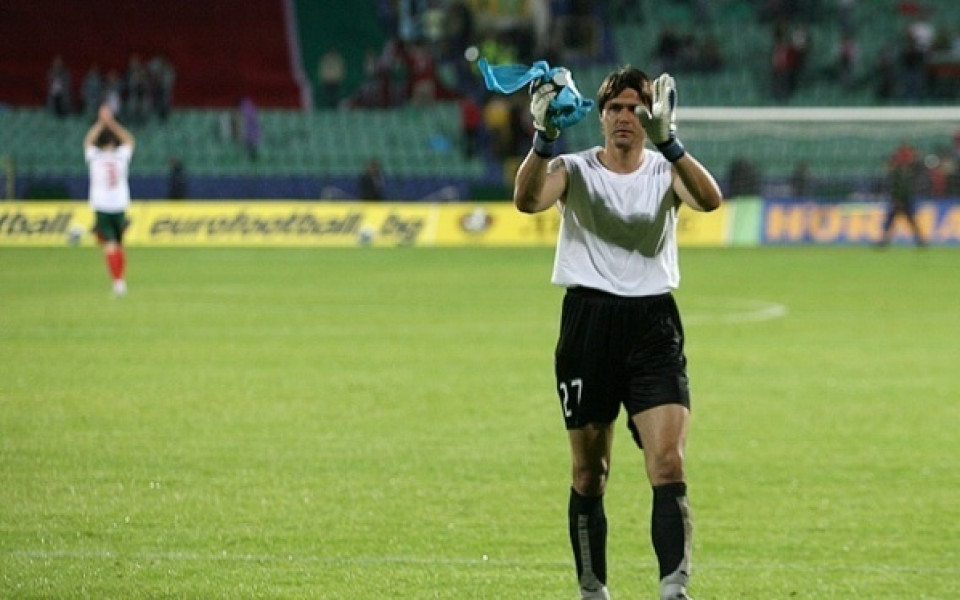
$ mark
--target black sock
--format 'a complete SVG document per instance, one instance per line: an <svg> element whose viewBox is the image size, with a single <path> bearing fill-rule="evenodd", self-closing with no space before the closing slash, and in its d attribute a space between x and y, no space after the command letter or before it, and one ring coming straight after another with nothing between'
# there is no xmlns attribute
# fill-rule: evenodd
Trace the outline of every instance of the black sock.
<svg viewBox="0 0 960 600"><path fill-rule="evenodd" d="M651 535L654 549L658 559L661 580L671 575L675 575L685 582L688 574L692 526L686 495L686 485L682 482L653 486L653 506L651 522Z"/></svg>
<svg viewBox="0 0 960 600"><path fill-rule="evenodd" d="M571 488L568 515L570 539L576 563L578 580L583 588L592 589L605 585L607 576L606 555L607 522L603 505L603 496L590 497L581 495Z"/></svg>

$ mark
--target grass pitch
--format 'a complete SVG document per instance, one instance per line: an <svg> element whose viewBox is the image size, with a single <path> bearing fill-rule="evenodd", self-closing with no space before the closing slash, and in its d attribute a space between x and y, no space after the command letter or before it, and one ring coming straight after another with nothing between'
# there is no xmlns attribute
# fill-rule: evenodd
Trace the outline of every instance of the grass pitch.
<svg viewBox="0 0 960 600"><path fill-rule="evenodd" d="M0 598L261 598L514 600L576 597L565 523L569 459L551 374L561 292L549 285L551 250L491 249L426 250L130 249L128 298L113 301L100 255L94 248L1 249L0 262ZM960 593L960 441L960 254L955 249L771 248L681 251L684 281L677 295L686 323L694 406L688 469L696 529L693 596L705 600L957 598ZM655 598L656 564L648 542L649 490L621 418L607 503L610 526L610 587L615 599Z"/></svg>

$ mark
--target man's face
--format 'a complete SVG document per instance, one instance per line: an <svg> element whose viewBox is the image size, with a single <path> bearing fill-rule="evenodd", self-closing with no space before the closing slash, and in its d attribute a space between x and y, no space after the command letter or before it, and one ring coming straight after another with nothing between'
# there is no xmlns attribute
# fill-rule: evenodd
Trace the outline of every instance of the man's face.
<svg viewBox="0 0 960 600"><path fill-rule="evenodd" d="M639 93L631 88L626 88L621 93L607 101L600 116L605 139L613 143L617 148L628 149L634 146L642 146L645 139L645 133L635 112L636 107L643 105Z"/></svg>

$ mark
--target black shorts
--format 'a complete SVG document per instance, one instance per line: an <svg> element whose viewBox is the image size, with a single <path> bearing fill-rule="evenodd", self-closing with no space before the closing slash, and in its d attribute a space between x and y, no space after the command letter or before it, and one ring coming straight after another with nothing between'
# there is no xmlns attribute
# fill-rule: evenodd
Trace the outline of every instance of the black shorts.
<svg viewBox="0 0 960 600"><path fill-rule="evenodd" d="M567 429L576 429L591 423L610 423L617 419L621 404L631 416L658 405L678 403L690 408L690 397L684 350L684 334L678 309L672 294L643 297L622 297L587 288L576 287L568 289L563 301L560 336L556 347L555 368L559 399Z"/></svg>
<svg viewBox="0 0 960 600"><path fill-rule="evenodd" d="M95 223L93 231L100 241L114 241L122 244L124 232L129 225L129 221L124 212L116 213L111 213L95 211Z"/></svg>

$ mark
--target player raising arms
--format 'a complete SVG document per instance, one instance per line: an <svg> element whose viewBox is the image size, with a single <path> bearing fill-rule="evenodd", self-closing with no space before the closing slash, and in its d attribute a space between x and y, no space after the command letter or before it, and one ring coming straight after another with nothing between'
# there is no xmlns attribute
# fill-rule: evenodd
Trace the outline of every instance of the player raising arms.
<svg viewBox="0 0 960 600"><path fill-rule="evenodd" d="M566 288L555 355L556 382L571 449L572 479L568 511L570 536L582 599L607 599L606 545L607 529L603 498L610 470L613 425L623 405L629 418L628 426L645 459L646 474L652 489L651 540L659 565L661 600L687 600L692 528L684 470L684 454L690 404L682 323L671 291L679 286L677 215L682 204L701 212L719 208L723 196L713 175L686 151L676 136L676 90L673 78L665 74L653 81L640 70L628 67L611 72L601 84L597 100L605 145L553 158L553 145L560 131L552 119L551 104L560 89L549 81L532 87L531 111L536 129L532 148L520 166L515 179L514 202L519 211L532 214L556 206L563 213L551 282ZM660 152L644 148L648 137Z"/></svg>
<svg viewBox="0 0 960 600"><path fill-rule="evenodd" d="M125 278L125 255L123 245L123 235L127 226L126 211L130 204L130 192L128 178L129 165L133 155L135 143L134 136L116 120L110 108L104 104L99 110L97 120L88 131L83 141L85 160L89 168L89 203L95 214L94 231L102 246L107 267L113 281L113 292L116 297L125 296L127 289Z"/></svg>

